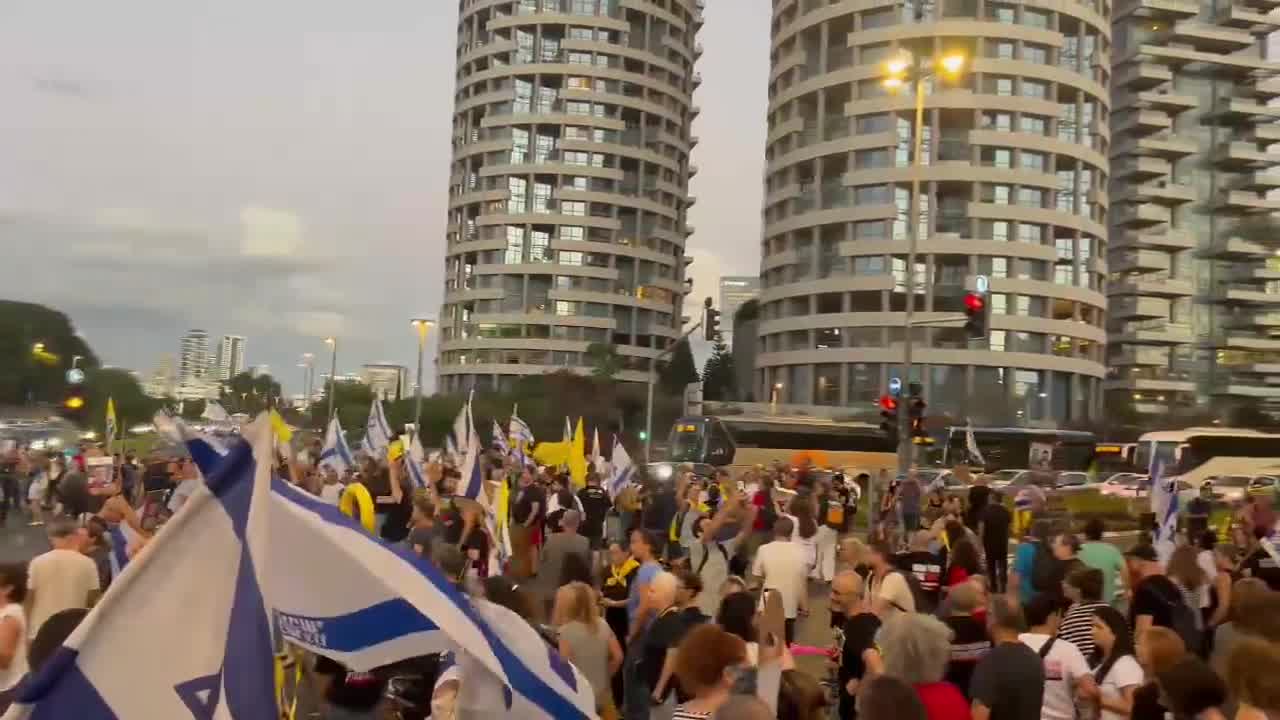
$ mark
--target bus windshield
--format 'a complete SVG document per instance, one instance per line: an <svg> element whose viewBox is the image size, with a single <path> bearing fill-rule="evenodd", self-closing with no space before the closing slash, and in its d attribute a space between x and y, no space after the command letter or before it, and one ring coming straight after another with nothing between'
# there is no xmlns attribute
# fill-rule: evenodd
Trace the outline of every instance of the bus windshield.
<svg viewBox="0 0 1280 720"><path fill-rule="evenodd" d="M1147 470L1153 466L1153 447L1155 464L1165 468L1173 468L1178 459L1179 454L1178 449L1181 443L1177 441L1157 441L1153 442L1140 442L1135 451L1134 466L1139 470Z"/></svg>
<svg viewBox="0 0 1280 720"><path fill-rule="evenodd" d="M692 421L688 419L680 419L673 428L670 436L669 459L674 462L702 462L705 450L705 421Z"/></svg>

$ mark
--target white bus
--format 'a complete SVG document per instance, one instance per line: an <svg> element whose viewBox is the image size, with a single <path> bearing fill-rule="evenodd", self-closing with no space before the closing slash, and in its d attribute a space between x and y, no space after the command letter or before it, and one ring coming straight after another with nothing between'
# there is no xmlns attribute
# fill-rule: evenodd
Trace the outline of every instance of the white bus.
<svg viewBox="0 0 1280 720"><path fill-rule="evenodd" d="M1280 473L1280 436L1247 429L1219 427L1195 427L1176 431L1161 431L1146 433L1140 437L1134 450L1134 463L1139 473L1159 465L1167 476L1176 475L1180 481L1193 488L1199 487L1207 478L1233 476L1270 476Z"/></svg>

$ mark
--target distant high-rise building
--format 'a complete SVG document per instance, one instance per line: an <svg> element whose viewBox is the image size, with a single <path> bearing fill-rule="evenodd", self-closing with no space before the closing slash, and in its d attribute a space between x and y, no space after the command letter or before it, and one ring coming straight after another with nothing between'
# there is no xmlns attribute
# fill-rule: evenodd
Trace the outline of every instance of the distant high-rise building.
<svg viewBox="0 0 1280 720"><path fill-rule="evenodd" d="M171 354L166 354L161 357L160 361L147 380L144 389L147 395L154 398L175 397L177 382L175 364L175 357Z"/></svg>
<svg viewBox="0 0 1280 720"><path fill-rule="evenodd" d="M688 226L689 180L697 171L689 156L698 139L690 131L699 109L691 100L701 79L693 70L702 49L695 39L703 21L701 0L630 1L606 0L488 0L464 3L457 24L457 75L452 138L452 157L437 386L446 392L509 387L519 377L561 368L589 374L588 347L595 342L615 345L630 362L616 377L638 383L648 380L643 359L656 356L681 333Z"/></svg>
<svg viewBox="0 0 1280 720"><path fill-rule="evenodd" d="M192 329L182 338L179 357L178 380L180 384L188 383L192 381L206 379L208 367L208 335L204 330Z"/></svg>
<svg viewBox="0 0 1280 720"><path fill-rule="evenodd" d="M377 363L362 365L361 380L369 386L375 397L385 400L394 400L403 396L407 386L407 368L400 365L385 363Z"/></svg>
<svg viewBox="0 0 1280 720"><path fill-rule="evenodd" d="M223 335L219 346L216 364L216 377L220 380L227 380L245 371L245 350L246 338L242 336L230 335Z"/></svg>
<svg viewBox="0 0 1280 720"><path fill-rule="evenodd" d="M719 308L721 312L721 326L727 334L732 334L733 322L738 309L747 301L758 298L760 293L760 278L756 276L726 276L721 278L719 290Z"/></svg>

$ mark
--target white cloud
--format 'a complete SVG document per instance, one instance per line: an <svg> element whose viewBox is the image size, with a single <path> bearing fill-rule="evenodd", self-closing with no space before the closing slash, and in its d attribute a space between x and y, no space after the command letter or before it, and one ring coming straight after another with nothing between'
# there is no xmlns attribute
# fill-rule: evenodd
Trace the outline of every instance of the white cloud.
<svg viewBox="0 0 1280 720"><path fill-rule="evenodd" d="M241 251L244 255L257 256L286 256L291 255L300 249L302 244L302 224L298 215L290 211L256 206L246 206L240 210L240 219L242 228Z"/></svg>

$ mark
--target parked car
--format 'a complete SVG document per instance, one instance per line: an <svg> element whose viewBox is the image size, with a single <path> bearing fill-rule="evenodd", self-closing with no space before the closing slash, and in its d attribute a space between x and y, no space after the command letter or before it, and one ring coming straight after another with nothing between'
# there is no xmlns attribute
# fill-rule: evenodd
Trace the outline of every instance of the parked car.
<svg viewBox="0 0 1280 720"><path fill-rule="evenodd" d="M1253 490L1256 477L1247 475L1220 475L1206 478L1204 484L1211 484L1212 490L1212 501L1216 503L1235 504L1244 501ZM1200 494L1200 487L1193 487L1186 483L1180 481L1178 490L1180 502L1185 504ZM1259 481L1256 487L1265 488L1265 481ZM1274 485L1274 478L1270 478L1270 482Z"/></svg>
<svg viewBox="0 0 1280 720"><path fill-rule="evenodd" d="M1094 485L1088 473L1080 471L1064 471L1058 473L1055 479L1055 484L1053 489L1059 491L1074 492L1088 489Z"/></svg>
<svg viewBox="0 0 1280 720"><path fill-rule="evenodd" d="M1144 474L1123 472L1113 475L1100 485L1100 491L1102 495L1117 497L1142 497L1149 494L1150 486L1149 476Z"/></svg>
<svg viewBox="0 0 1280 720"><path fill-rule="evenodd" d="M989 474L990 482L990 486L995 489L1001 489L1020 482L1025 484L1025 479L1029 476L1032 471L1025 469L1004 469Z"/></svg>

